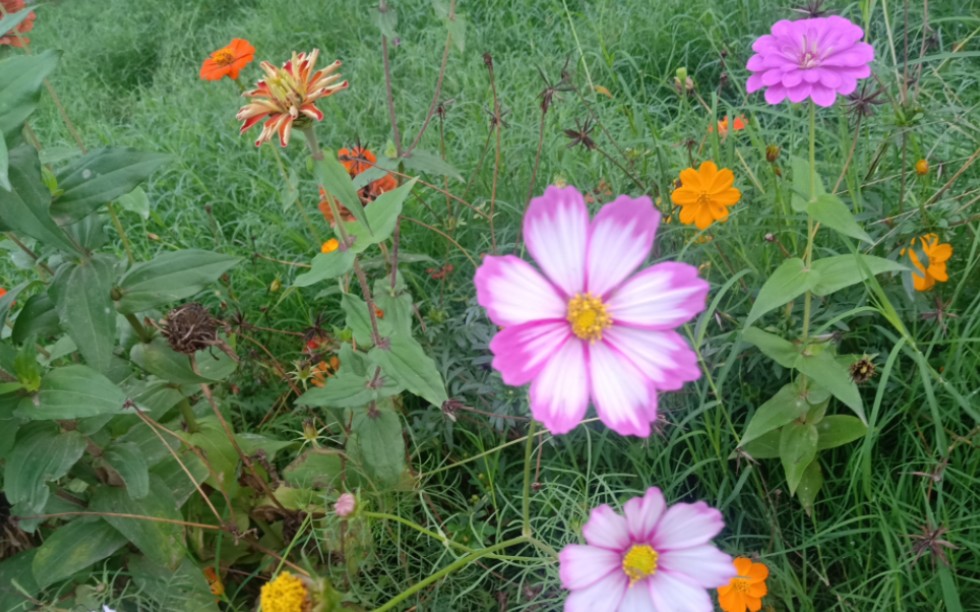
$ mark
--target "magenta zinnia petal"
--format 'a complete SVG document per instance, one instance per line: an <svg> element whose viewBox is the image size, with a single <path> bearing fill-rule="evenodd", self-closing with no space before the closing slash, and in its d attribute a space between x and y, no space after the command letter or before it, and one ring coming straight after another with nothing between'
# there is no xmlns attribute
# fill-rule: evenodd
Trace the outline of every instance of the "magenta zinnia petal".
<svg viewBox="0 0 980 612"><path fill-rule="evenodd" d="M709 612L714 609L706 589L723 586L736 575L731 557L707 542L723 527L720 513L701 502L694 504L678 504L667 509L661 490L652 486L643 496L626 501L623 517L606 504L595 508L582 530L588 545L568 544L559 555L559 572L563 587L571 591L565 603L565 611L596 612L600 610L614 612L668 611ZM662 542L671 542L673 546L665 546Z"/></svg>
<svg viewBox="0 0 980 612"><path fill-rule="evenodd" d="M839 16L832 16L791 21L782 20L772 25L771 34L759 37L752 46L755 53L747 62L747 68L752 73L747 82L747 92L752 93L765 87L765 98L768 104L778 104L787 98L795 104L810 98L815 104L825 107L832 106L838 94L847 95L854 91L857 79L870 77L870 64L874 59L874 48L861 40L865 34L859 26Z"/></svg>
<svg viewBox="0 0 980 612"><path fill-rule="evenodd" d="M531 201L523 228L529 250L543 272L513 256L486 256L475 277L478 301L493 322L504 329L490 342L494 365L508 385L530 384L531 414L554 434L567 433L581 422L591 401L604 424L623 435L648 436L657 414L658 392L677 389L700 376L696 355L674 330L704 310L708 287L692 265L667 262L636 272L650 253L660 217L649 198L620 197L603 207L591 222L582 195L573 188L548 187L544 195Z"/></svg>

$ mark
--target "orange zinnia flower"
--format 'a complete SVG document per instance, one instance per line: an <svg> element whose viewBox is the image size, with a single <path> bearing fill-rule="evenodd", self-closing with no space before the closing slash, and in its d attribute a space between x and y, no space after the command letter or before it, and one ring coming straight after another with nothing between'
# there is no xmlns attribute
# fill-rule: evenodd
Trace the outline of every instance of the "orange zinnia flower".
<svg viewBox="0 0 980 612"><path fill-rule="evenodd" d="M278 69L268 62L262 62L261 67L266 77L258 82L256 89L242 94L252 100L238 112L237 119L243 121L240 132L244 132L264 119L262 131L256 142L256 147L270 140L278 132L281 147L287 146L294 123L301 127L314 120L321 121L324 115L315 105L316 101L348 87L348 81L338 82L341 76L333 73L342 65L338 59L323 70L313 70L320 51L315 48L310 54L294 52L291 59Z"/></svg>
<svg viewBox="0 0 980 612"><path fill-rule="evenodd" d="M340 359L336 356L331 356L328 361L321 361L311 369L312 379L313 386L321 387L325 386L327 378L331 377L336 373L340 366Z"/></svg>
<svg viewBox="0 0 980 612"><path fill-rule="evenodd" d="M375 166L377 161L376 156L369 150L359 145L349 149L344 147L338 151L338 159L346 169L351 178L353 178ZM361 188L358 192L358 196L361 202L365 206L375 200L381 195L398 187L398 181L391 173L387 173L381 178L376 180ZM321 186L319 208L325 219L330 225L334 225L334 216L327 200L325 192ZM354 217L349 210L338 202L337 206L344 221L353 221Z"/></svg>
<svg viewBox="0 0 980 612"><path fill-rule="evenodd" d="M327 199L327 195L322 186L319 190L320 200L318 207L322 215L329 225L333 226L336 222L331 208ZM348 209L334 199L340 213L342 220L346 222L353 221L355 218Z"/></svg>
<svg viewBox="0 0 980 612"><path fill-rule="evenodd" d="M910 244L910 248L901 249L901 255L907 255L918 272L912 272L913 285L915 290L922 292L932 289L936 282L948 282L946 263L951 257L954 251L950 244L940 243L938 235L934 233L930 233L917 238L913 238ZM915 248L917 239L920 243L921 252L925 257L924 264Z"/></svg>
<svg viewBox="0 0 980 612"><path fill-rule="evenodd" d="M36 17L36 13L32 11L27 16L21 23L13 29L7 32L0 32L0 45L8 45L14 47L23 47L29 43L30 39L22 35L33 29ZM4 17L10 14L16 13L26 8L25 0L0 0L0 5L3 9L0 13L0 18Z"/></svg>
<svg viewBox="0 0 980 612"><path fill-rule="evenodd" d="M718 134L723 138L727 136L729 131L729 116L726 115L725 119L717 123ZM746 124L744 116L739 116L734 119L733 126L733 131L741 131L746 128ZM714 126L709 126L709 133L714 132Z"/></svg>
<svg viewBox="0 0 980 612"><path fill-rule="evenodd" d="M253 61L256 49L247 41L239 38L234 38L229 45L212 53L203 63L200 70L200 78L207 80L219 80L227 76L233 80L237 80L241 69Z"/></svg>
<svg viewBox="0 0 980 612"><path fill-rule="evenodd" d="M750 559L743 557L735 558L733 563L738 575L730 580L730 584L718 588L718 597L720 606L724 612L743 612L747 609L751 612L758 612L762 607L761 599L768 593L765 582L769 574L768 568L763 563L753 563Z"/></svg>
<svg viewBox="0 0 980 612"><path fill-rule="evenodd" d="M361 146L356 146L351 149L341 148L338 152L338 159L349 173L352 178L369 169L375 165L376 161L376 156L369 150Z"/></svg>
<svg viewBox="0 0 980 612"><path fill-rule="evenodd" d="M688 225L695 224L697 228L703 230L710 226L714 221L723 222L728 219L728 208L738 202L742 193L734 187L734 175L728 168L719 170L714 162L706 161L696 170L689 168L682 171L680 175L681 186L675 189L671 194L672 202L681 207L679 218L681 222Z"/></svg>

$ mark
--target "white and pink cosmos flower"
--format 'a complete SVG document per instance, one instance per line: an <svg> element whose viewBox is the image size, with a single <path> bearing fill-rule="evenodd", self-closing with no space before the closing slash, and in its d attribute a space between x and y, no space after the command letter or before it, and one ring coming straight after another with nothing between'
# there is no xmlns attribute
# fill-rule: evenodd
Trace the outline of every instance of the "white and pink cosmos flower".
<svg viewBox="0 0 980 612"><path fill-rule="evenodd" d="M721 513L703 502L676 504L668 508L660 489L652 486L644 495L625 502L623 517L604 504L594 509L582 531L588 545L569 544L559 554L561 583L571 592L564 605L565 612L711 612L714 608L707 590L727 585L736 574L731 557L718 549L709 541L725 527Z"/></svg>
<svg viewBox="0 0 980 612"><path fill-rule="evenodd" d="M749 94L765 87L765 98L768 104L778 104L787 98L793 103L800 103L809 97L816 104L823 107L832 106L838 94L847 95L855 91L858 79L869 77L871 73L869 65L874 59L875 54L872 46L862 41L864 33L861 27L842 17L832 16L793 21L781 20L772 25L771 34L760 36L752 45L755 54L748 60L747 67L752 73L747 82L747 90Z"/></svg>
<svg viewBox="0 0 980 612"><path fill-rule="evenodd" d="M527 247L544 274L516 256L487 256L475 275L477 298L495 324L503 328L489 344L494 356L492 364L508 386L530 384L531 414L554 434L567 433L581 422L591 401L601 421L619 434L647 437L657 416L657 392L678 389L701 375L696 355L676 329L704 309L709 286L691 265L674 262L659 263L632 274L648 258L661 217L648 197L620 197L604 206L592 220L582 196L574 187L551 187L530 202L523 229Z"/></svg>

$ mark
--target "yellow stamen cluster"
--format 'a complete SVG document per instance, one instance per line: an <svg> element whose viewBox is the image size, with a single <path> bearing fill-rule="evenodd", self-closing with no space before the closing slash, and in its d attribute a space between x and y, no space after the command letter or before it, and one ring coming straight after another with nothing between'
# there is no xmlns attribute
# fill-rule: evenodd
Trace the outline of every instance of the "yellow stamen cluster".
<svg viewBox="0 0 980 612"><path fill-rule="evenodd" d="M738 577L731 580L730 585L734 590L738 592L743 594L747 594L749 589L749 582L747 578L742 577Z"/></svg>
<svg viewBox="0 0 980 612"><path fill-rule="evenodd" d="M600 298L588 293L575 295L568 303L567 320L571 323L573 332L578 338L592 342L602 339L602 332L612 325L612 320L608 313L605 305Z"/></svg>
<svg viewBox="0 0 980 612"><path fill-rule="evenodd" d="M232 64L236 59L234 53L229 49L225 48L216 52L212 55L212 59L218 64L224 66Z"/></svg>
<svg viewBox="0 0 980 612"><path fill-rule="evenodd" d="M622 569L629 579L629 586L633 586L638 581L655 574L657 569L658 554L650 545L633 545L623 558L622 563Z"/></svg>
<svg viewBox="0 0 980 612"><path fill-rule="evenodd" d="M262 612L304 612L309 609L309 593L306 587L300 579L288 572L282 572L274 579L263 585L260 595L260 603Z"/></svg>

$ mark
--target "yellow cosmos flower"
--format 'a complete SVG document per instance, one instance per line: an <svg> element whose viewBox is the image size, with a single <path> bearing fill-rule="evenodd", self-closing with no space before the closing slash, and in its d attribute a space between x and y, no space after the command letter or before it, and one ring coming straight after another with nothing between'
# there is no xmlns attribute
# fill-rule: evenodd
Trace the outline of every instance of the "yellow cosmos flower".
<svg viewBox="0 0 980 612"><path fill-rule="evenodd" d="M912 273L913 285L915 290L922 292L932 289L936 282L948 282L946 263L951 257L954 251L950 244L940 243L938 235L933 232L913 239L910 243L910 247L902 249L901 254L908 257L917 271ZM925 263L921 259L915 247L920 249L925 258Z"/></svg>
<svg viewBox="0 0 980 612"><path fill-rule="evenodd" d="M679 216L680 222L689 225L693 224L703 231L715 221L722 222L727 221L729 213L728 208L740 200L741 192L734 187L734 173L727 168L719 170L714 162L704 161L697 170L688 167L680 173L681 186L671 193L671 201L682 208Z"/></svg>
<svg viewBox="0 0 980 612"><path fill-rule="evenodd" d="M762 607L761 599L768 593L767 586L765 582L769 574L768 568L763 563L753 563L750 559L743 557L735 558L733 563L738 575L730 580L729 584L718 588L719 605L724 612L758 612Z"/></svg>
<svg viewBox="0 0 980 612"><path fill-rule="evenodd" d="M263 586L260 593L260 604L262 612L307 612L310 608L310 602L309 591L299 578L288 572L284 571Z"/></svg>

